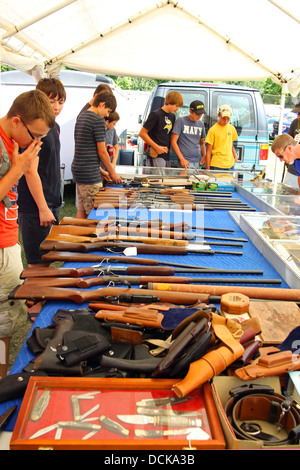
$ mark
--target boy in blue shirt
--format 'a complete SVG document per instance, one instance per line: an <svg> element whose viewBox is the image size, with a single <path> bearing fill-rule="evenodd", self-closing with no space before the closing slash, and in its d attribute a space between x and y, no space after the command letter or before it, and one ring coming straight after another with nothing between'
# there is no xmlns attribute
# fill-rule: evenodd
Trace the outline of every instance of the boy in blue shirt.
<svg viewBox="0 0 300 470"><path fill-rule="evenodd" d="M202 116L206 113L203 102L195 99L190 105L190 114L186 116L177 119L174 125L173 132L171 139L171 145L180 162L181 167L186 169L189 168L198 168L205 163L205 144L204 142L206 135L204 124L201 120Z"/></svg>

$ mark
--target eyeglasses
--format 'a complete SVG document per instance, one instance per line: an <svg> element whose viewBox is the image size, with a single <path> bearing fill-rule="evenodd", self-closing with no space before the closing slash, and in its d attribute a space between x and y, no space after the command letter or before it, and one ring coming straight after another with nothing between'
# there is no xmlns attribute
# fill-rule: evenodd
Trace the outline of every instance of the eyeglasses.
<svg viewBox="0 0 300 470"><path fill-rule="evenodd" d="M35 136L33 135L25 123L22 119L23 118L19 117L20 120L25 127L30 137L33 141L39 141L44 137L47 135Z"/></svg>
<svg viewBox="0 0 300 470"><path fill-rule="evenodd" d="M284 149L282 151L281 155L277 155L277 157L281 160L284 158L283 154L286 149L288 145L286 145Z"/></svg>

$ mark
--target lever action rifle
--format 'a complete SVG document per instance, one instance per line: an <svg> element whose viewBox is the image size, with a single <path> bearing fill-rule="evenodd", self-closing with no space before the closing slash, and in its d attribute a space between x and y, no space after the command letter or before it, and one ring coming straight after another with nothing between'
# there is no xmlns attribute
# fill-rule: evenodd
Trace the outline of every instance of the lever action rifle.
<svg viewBox="0 0 300 470"><path fill-rule="evenodd" d="M237 270L216 268L204 267L192 267L188 265L178 268L163 266L112 266L106 267L102 265L81 268L49 267L35 267L25 268L22 272L20 276L21 279L36 277L68 277L79 278L88 276L105 275L116 275L114 274L131 275L172 276L176 273L204 273L208 274L215 273L246 274L263 274L263 271L257 270ZM122 262L123 258L121 257L113 257L112 263L117 262ZM131 258L129 261L138 263L139 259ZM102 260L104 262L110 262L110 258Z"/></svg>
<svg viewBox="0 0 300 470"><path fill-rule="evenodd" d="M27 286L34 285L54 287L73 287L85 289L89 288L93 286L106 285L112 286L116 284L120 284L125 286L138 285L147 285L151 283L191 284L197 284L201 283L218 284L226 285L231 284L280 284L282 280L272 279L262 279L218 278L193 278L174 276L133 276L104 275L89 278L63 277L62 278L54 277L49 278L45 277L28 278L24 282Z"/></svg>
<svg viewBox="0 0 300 470"><path fill-rule="evenodd" d="M127 248L135 248L138 254L180 255L186 255L190 253L207 254L211 255L215 254L242 255L242 252L229 251L215 250L211 250L209 245L206 246L199 244L183 246L174 246L160 245L141 243L121 242L123 241L109 242L83 243L75 243L59 241L44 240L40 246L40 251L62 251L67 250L76 252L87 253L93 251L123 252Z"/></svg>
<svg viewBox="0 0 300 470"><path fill-rule="evenodd" d="M35 285L31 285L27 286L23 283L22 285L16 287L9 295L9 299L61 300L68 300L80 304L86 302L104 300L111 302L141 303L166 302L178 305L193 305L200 301L205 303L214 302L215 298L207 294L154 291L148 290L146 294L142 289L138 289L115 287L105 287L94 290L86 290L51 287Z"/></svg>

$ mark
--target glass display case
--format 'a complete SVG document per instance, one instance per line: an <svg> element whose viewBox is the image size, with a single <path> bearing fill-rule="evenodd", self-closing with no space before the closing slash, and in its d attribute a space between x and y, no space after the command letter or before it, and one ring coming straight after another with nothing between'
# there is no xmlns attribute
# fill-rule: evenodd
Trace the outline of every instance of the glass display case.
<svg viewBox="0 0 300 470"><path fill-rule="evenodd" d="M271 215L250 215L244 214L240 216L239 222L242 229L249 237L254 244L264 256L283 278L291 288L300 289L300 217L279 215L275 216Z"/></svg>
<svg viewBox="0 0 300 470"><path fill-rule="evenodd" d="M259 210L271 215L300 215L300 190L283 184L260 180L261 181L247 181L239 182L234 186L237 192L251 203L256 206Z"/></svg>
<svg viewBox="0 0 300 470"><path fill-rule="evenodd" d="M247 181L254 178L255 174L248 171L226 171L199 169L188 169L186 170L182 168L161 168L137 166L116 165L116 171L120 176L128 179L133 178L140 179L147 178L151 179L154 178L163 180L168 179L193 179L197 180L197 176L205 176L208 178L216 180L219 179L230 181L236 181L243 180Z"/></svg>
<svg viewBox="0 0 300 470"><path fill-rule="evenodd" d="M225 449L225 443L209 383L182 398L177 397L172 390L174 380L162 379L134 379L86 378L32 377L26 391L13 433L10 446L12 450L39 449L69 450L74 449L134 449L138 450L157 449Z"/></svg>

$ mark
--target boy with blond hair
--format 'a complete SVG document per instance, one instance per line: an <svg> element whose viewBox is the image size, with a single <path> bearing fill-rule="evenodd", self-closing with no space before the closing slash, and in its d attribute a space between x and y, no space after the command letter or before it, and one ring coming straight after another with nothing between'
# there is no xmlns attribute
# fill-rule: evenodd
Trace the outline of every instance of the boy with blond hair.
<svg viewBox="0 0 300 470"><path fill-rule="evenodd" d="M170 147L172 131L175 121L175 114L183 104L183 96L178 92L174 91L167 94L163 107L150 113L139 134L139 135L149 146L146 152L146 166L155 167L170 167Z"/></svg>

